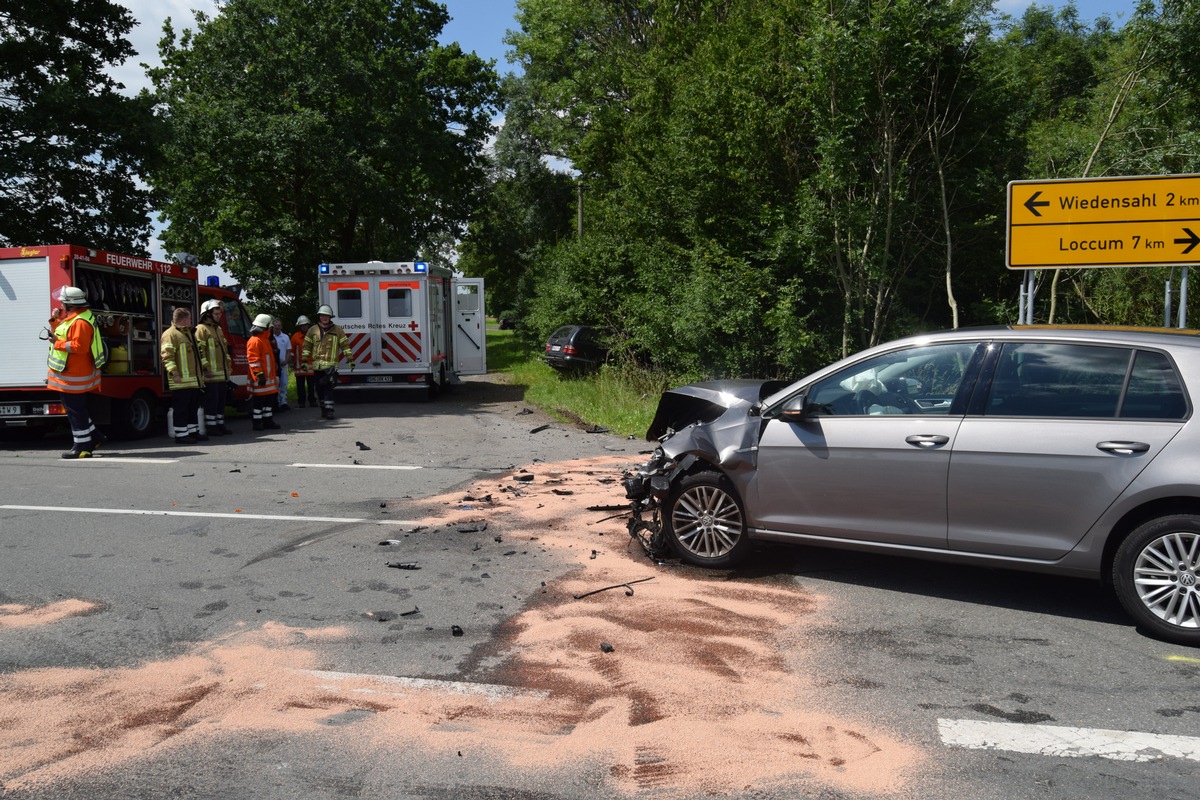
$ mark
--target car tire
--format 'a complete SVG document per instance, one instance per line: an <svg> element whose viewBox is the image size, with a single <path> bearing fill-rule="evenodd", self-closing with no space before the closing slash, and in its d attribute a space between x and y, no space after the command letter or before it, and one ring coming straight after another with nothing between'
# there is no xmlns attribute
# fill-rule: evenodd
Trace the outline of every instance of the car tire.
<svg viewBox="0 0 1200 800"><path fill-rule="evenodd" d="M1162 639L1183 645L1200 646L1200 519L1198 515L1180 514L1153 519L1136 528L1120 545L1115 556L1113 570L1113 586L1120 603L1139 625Z"/></svg>
<svg viewBox="0 0 1200 800"><path fill-rule="evenodd" d="M668 538L676 552L684 562L699 566L729 568L743 561L749 549L744 510L740 499L727 478L719 473L706 471L687 476L678 482L670 494L664 511L663 522Z"/></svg>

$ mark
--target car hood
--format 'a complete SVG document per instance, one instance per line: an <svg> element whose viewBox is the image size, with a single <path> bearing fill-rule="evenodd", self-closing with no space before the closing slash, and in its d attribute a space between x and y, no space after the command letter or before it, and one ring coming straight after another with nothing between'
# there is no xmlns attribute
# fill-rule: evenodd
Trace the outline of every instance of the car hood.
<svg viewBox="0 0 1200 800"><path fill-rule="evenodd" d="M712 422L732 408L748 408L785 384L777 381L747 380L723 380L695 383L665 391L660 398L656 414L645 435L648 441L657 441L670 431L679 431L692 424Z"/></svg>

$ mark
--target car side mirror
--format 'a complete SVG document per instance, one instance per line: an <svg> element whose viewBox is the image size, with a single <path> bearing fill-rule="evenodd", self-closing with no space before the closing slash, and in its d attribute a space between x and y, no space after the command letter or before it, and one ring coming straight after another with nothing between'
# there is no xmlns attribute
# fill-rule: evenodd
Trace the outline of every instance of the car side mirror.
<svg viewBox="0 0 1200 800"><path fill-rule="evenodd" d="M777 418L783 421L791 423L799 423L804 421L807 416L807 400L806 393L802 393L787 400L780 408Z"/></svg>

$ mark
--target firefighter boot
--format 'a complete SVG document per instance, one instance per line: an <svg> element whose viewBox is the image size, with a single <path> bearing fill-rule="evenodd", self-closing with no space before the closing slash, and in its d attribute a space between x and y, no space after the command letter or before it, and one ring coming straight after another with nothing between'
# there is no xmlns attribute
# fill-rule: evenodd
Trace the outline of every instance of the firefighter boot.
<svg viewBox="0 0 1200 800"><path fill-rule="evenodd" d="M92 457L92 453L88 445L83 445L76 443L71 450L61 453L61 459L71 459L88 458Z"/></svg>
<svg viewBox="0 0 1200 800"><path fill-rule="evenodd" d="M266 414L262 420L262 427L265 429L269 429L274 430L283 428L282 426L275 422L272 414Z"/></svg>
<svg viewBox="0 0 1200 800"><path fill-rule="evenodd" d="M88 449L93 451L98 450L107 439L107 438L103 433L98 430L96 430L93 434L88 445Z"/></svg>

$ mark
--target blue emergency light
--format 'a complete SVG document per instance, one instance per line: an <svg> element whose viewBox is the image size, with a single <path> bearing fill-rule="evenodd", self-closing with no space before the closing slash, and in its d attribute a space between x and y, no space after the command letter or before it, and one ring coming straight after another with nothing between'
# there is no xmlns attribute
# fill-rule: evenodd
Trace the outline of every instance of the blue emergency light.
<svg viewBox="0 0 1200 800"><path fill-rule="evenodd" d="M220 277L215 275L206 277L206 285L209 287L220 287Z"/></svg>
<svg viewBox="0 0 1200 800"><path fill-rule="evenodd" d="M326 263L321 263L318 268L319 270L319 274L329 274L329 265Z"/></svg>
<svg viewBox="0 0 1200 800"><path fill-rule="evenodd" d="M414 263L414 272L421 273L427 273L427 262L419 261Z"/></svg>

